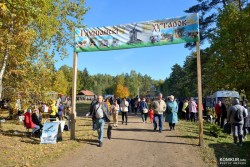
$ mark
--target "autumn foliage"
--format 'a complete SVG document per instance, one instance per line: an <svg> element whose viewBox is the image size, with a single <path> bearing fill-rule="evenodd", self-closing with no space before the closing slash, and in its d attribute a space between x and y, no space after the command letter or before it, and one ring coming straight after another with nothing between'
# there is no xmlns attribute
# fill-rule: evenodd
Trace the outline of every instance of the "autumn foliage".
<svg viewBox="0 0 250 167"><path fill-rule="evenodd" d="M123 98L124 97L128 97L129 95L129 91L127 87L120 84L117 84L115 88L115 97L119 97Z"/></svg>

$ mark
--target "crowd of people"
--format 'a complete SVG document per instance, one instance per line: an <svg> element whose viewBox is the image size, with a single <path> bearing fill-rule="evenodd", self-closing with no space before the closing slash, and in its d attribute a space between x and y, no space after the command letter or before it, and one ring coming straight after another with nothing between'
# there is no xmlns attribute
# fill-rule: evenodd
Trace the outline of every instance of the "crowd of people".
<svg viewBox="0 0 250 167"><path fill-rule="evenodd" d="M99 146L101 147L103 143L104 125L106 121L110 124L111 120L110 116L112 115L113 119L113 126L118 128L118 113L121 112L122 118L121 123L128 126L128 112L133 112L136 116L140 111L141 115L142 123L148 123L148 117L150 119L149 123L153 123L153 127L154 131L158 131L161 133L163 129L163 112L167 111L165 115L165 121L169 123L169 129L174 131L175 125L178 121L178 115L177 117L178 110L178 106L172 95L165 102L161 93L159 93L158 98L153 100L147 99L146 101L145 97L140 98L137 97L133 99L119 98L115 99L104 99L103 101L103 96L97 96L97 98L93 100L90 106L89 114L92 115L93 125L93 130L97 130L98 136Z"/></svg>
<svg viewBox="0 0 250 167"><path fill-rule="evenodd" d="M248 107L247 106L247 101L242 101L241 104L238 98L234 99L231 106L227 108L224 102L224 101L219 100L216 104L214 108L215 108L216 116L215 123L216 123L222 128L226 127L224 126L226 125L230 125L230 131L232 128L232 132L234 140L234 144L237 145L239 140L239 145L242 146L243 144L243 140L246 139L250 129L250 112Z"/></svg>
<svg viewBox="0 0 250 167"><path fill-rule="evenodd" d="M137 116L138 112L141 115L142 123L153 123L153 130L161 133L163 129L163 120L169 124L169 131L175 130L175 126L178 122L178 118L182 118L188 121L196 122L198 114L198 107L197 103L194 98L184 99L184 102L175 99L173 95L167 97L167 99L163 99L162 95L163 94L159 93L157 99L147 99L144 97L136 97L132 99L126 98L118 98L114 99L114 98L103 99L103 96L99 96L93 100L90 106L89 114L92 115L93 125L93 130L97 130L98 134L99 146L101 147L103 143L103 139L104 127L105 122L111 123L110 115L112 117L113 125L114 127L118 127L118 115L121 111L121 124L128 125L128 113L130 112ZM250 114L245 102L243 106L239 104L239 99L235 99L231 107L227 108L223 102L220 101L214 106L217 116L215 119L215 123L219 125L222 129L226 123L231 125L232 131L234 138L234 143L237 144L237 140L239 140L239 145L242 146L243 140L246 136L248 132L250 125ZM238 120L235 120L235 117L238 113L242 119ZM207 116L202 105L202 111L203 116ZM150 121L147 120L149 116Z"/></svg>

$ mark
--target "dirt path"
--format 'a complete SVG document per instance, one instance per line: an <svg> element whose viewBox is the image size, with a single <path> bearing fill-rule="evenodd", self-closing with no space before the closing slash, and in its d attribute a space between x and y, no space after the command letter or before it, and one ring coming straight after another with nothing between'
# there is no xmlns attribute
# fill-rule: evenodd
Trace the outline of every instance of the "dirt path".
<svg viewBox="0 0 250 167"><path fill-rule="evenodd" d="M176 137L176 131L169 131L166 123L163 124L165 129L161 134L157 131L153 131L153 125L149 123L143 124L140 117L130 116L128 125L121 125L112 129L112 140L107 140L105 132L104 137L103 147L97 147L97 140L88 142L85 146L78 149L59 160L50 164L50 166L57 167L107 167L105 166L114 167L156 167L160 166L179 167L200 167L206 166L197 152L195 147L199 147L187 143L181 138Z"/></svg>

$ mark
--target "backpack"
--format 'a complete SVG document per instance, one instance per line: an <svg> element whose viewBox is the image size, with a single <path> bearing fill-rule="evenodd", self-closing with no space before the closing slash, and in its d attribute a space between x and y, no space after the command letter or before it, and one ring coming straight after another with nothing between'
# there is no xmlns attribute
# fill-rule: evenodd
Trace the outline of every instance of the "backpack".
<svg viewBox="0 0 250 167"><path fill-rule="evenodd" d="M65 124L64 127L64 131L68 131L69 130L68 125Z"/></svg>
<svg viewBox="0 0 250 167"><path fill-rule="evenodd" d="M234 116L234 120L238 122L242 121L242 117L240 109L237 109L237 110Z"/></svg>

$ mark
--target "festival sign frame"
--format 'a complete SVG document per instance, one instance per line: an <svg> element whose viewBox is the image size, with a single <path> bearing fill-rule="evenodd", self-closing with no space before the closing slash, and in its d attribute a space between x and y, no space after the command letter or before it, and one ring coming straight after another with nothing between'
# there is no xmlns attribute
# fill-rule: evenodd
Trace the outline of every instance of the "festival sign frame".
<svg viewBox="0 0 250 167"><path fill-rule="evenodd" d="M191 42L195 42L199 41L199 18L197 13L186 16L151 21L136 23L114 26L100 27L90 28L82 29L84 28L75 29L75 47L74 51L79 53L80 52L106 51L111 50L115 50L135 48L157 46L174 44Z"/></svg>
<svg viewBox="0 0 250 167"><path fill-rule="evenodd" d="M175 44L191 42L196 42L197 64L197 79L198 101L199 123L199 146L204 147L203 134L202 100L201 73L200 47L199 18L198 14L194 13L189 15L180 17L144 22L123 25L91 28L87 28L85 29L81 28L75 29L75 43L73 60L72 101L72 109L70 115L71 139L74 140L75 138L76 106L76 93L77 73L77 69L78 53L83 52L105 51L135 48L157 46Z"/></svg>

